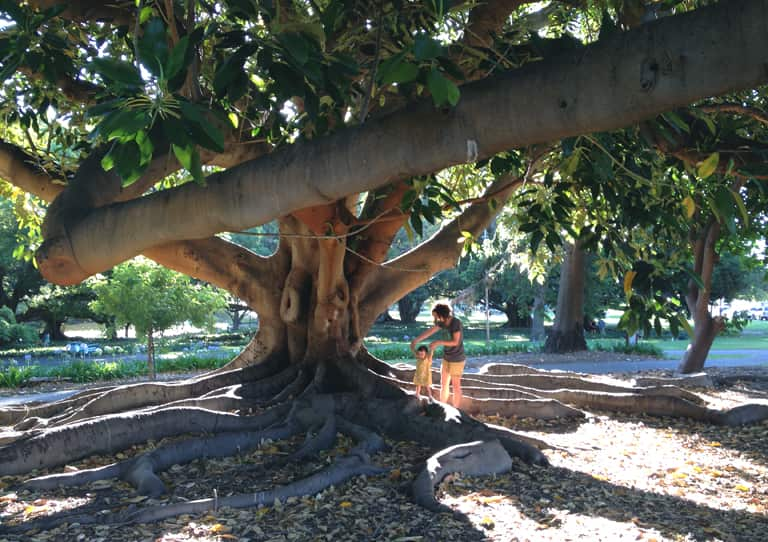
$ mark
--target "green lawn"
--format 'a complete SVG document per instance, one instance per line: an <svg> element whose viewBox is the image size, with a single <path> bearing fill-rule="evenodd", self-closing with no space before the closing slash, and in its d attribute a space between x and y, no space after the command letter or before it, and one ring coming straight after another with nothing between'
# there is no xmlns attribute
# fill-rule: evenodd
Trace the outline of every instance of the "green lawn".
<svg viewBox="0 0 768 542"><path fill-rule="evenodd" d="M96 362L72 359L70 363L60 367L44 369L35 363L36 356L61 355L63 344L55 347L22 349L0 352L2 358L12 358L19 361L0 370L0 387L16 387L24 385L33 377L61 377L80 382L142 376L146 373L146 362L143 358ZM209 335L180 336L158 340L158 353L164 353L158 360L158 372L182 372L212 369L226 363L229 357L212 356L207 350L208 345L214 344L232 355L247 342L247 334L217 334ZM521 352L539 352L542 344L529 342L529 329L503 327L497 322L491 322L490 340L486 340L485 322L481 320L462 318L465 322L465 350L470 357ZM365 340L366 347L379 358L388 361L413 361L409 346L410 341L430 326L431 321L420 321L414 324L387 323L375 325ZM661 357L664 350L684 350L688 344L687 340L672 340L668 337L642 339L637 346L627 347L623 335L616 332L612 321L607 319L609 327L605 338L588 337L588 347L592 350L639 353L644 355ZM738 336L721 336L716 339L709 358L716 359L722 356L721 351L742 349L755 350L768 350L768 322L754 321ZM116 341L94 340L107 349L126 354L137 351L138 342L134 339Z"/></svg>

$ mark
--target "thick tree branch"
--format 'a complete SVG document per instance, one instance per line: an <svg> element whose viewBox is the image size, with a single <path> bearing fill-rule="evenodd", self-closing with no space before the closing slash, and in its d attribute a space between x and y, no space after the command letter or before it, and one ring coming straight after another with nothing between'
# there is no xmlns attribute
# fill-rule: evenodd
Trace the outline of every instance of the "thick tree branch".
<svg viewBox="0 0 768 542"><path fill-rule="evenodd" d="M399 179L432 172L467 160L467 142L476 142L480 159L500 151L586 132L610 130L642 120L678 105L741 88L752 88L768 79L763 52L768 48L768 34L764 31L768 9L768 0L730 1L647 24L631 31L615 34L574 54L570 53L462 88L462 100L449 112L437 111L426 101L393 115L311 142L294 145L265 159L255 160L211 177L206 187L188 185L120 205L99 209L71 227L66 238L49 238L37 257L42 273L52 281L71 284L129 258L151 246L175 240L207 237L218 231L240 231L301 208L332 202L349 194L373 189ZM719 66L714 76L712 65Z"/></svg>
<svg viewBox="0 0 768 542"><path fill-rule="evenodd" d="M216 237L205 239L180 241L147 249L143 254L164 266L223 288L244 301L253 310L261 314L277 314L280 300L279 291L274 287L279 278L287 274L287 264L281 256L264 258L244 248Z"/></svg>
<svg viewBox="0 0 768 542"><path fill-rule="evenodd" d="M744 106L740 104L725 103L723 104L697 106L695 109L699 111L714 113L729 113L743 116L747 116L752 118L763 124L768 125L768 114L759 109L752 107Z"/></svg>
<svg viewBox="0 0 768 542"><path fill-rule="evenodd" d="M113 0L109 2L104 2L100 0L70 0L66 2L67 8L61 13L60 17L80 22L102 21L120 25L130 24L135 17L136 12L134 0ZM29 0L29 5L40 10L44 10L62 4L62 0Z"/></svg>
<svg viewBox="0 0 768 542"><path fill-rule="evenodd" d="M361 296L360 329L367 329L382 311L409 292L423 284L437 272L454 266L462 250L462 231L468 232L477 238L501 209L513 191L524 182L520 179L503 178L490 186L487 192L496 194L497 205L493 207L485 200L471 205L458 217L430 238L410 251L386 263L373 272L371 278Z"/></svg>
<svg viewBox="0 0 768 542"><path fill-rule="evenodd" d="M35 166L34 159L19 148L8 143L0 141L0 178L36 196L45 201L51 201L64 190L64 181L56 179L46 172Z"/></svg>
<svg viewBox="0 0 768 542"><path fill-rule="evenodd" d="M89 105L94 102L98 93L105 89L86 81L82 81L68 77L61 76L53 83L58 88L65 97L69 100L77 102L83 105ZM46 80L45 74L39 71L34 70L26 66L21 66L17 69L30 79L37 81L42 81Z"/></svg>

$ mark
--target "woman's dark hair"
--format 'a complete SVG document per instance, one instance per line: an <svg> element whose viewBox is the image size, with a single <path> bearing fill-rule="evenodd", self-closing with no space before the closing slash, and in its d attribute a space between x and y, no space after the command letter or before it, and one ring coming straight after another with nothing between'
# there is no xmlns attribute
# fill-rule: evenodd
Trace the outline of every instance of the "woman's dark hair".
<svg viewBox="0 0 768 542"><path fill-rule="evenodd" d="M432 312L437 314L440 318L447 318L451 316L451 310L449 306L444 304L436 304L432 310Z"/></svg>
<svg viewBox="0 0 768 542"><path fill-rule="evenodd" d="M423 345L421 345L417 348L417 352L422 351L427 352L428 354L428 350L427 346Z"/></svg>

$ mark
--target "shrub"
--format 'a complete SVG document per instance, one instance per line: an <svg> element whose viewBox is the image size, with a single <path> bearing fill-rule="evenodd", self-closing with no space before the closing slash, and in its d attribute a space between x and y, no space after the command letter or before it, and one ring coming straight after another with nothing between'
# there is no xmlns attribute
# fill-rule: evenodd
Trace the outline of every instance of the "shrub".
<svg viewBox="0 0 768 542"><path fill-rule="evenodd" d="M0 347L5 346L10 346L31 345L36 343L38 339L37 334L37 330L33 326L17 323L14 314L9 307L4 306L0 308Z"/></svg>
<svg viewBox="0 0 768 542"><path fill-rule="evenodd" d="M31 378L35 375L37 367L33 366L20 367L13 365L0 369L0 387L15 388L21 387L27 384Z"/></svg>

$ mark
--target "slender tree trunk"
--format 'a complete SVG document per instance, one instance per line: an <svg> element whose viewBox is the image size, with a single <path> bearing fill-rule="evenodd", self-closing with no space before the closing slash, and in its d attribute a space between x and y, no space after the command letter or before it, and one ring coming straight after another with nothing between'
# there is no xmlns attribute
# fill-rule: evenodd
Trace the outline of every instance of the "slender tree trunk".
<svg viewBox="0 0 768 542"><path fill-rule="evenodd" d="M586 350L587 346L584 336L583 319L583 309L585 278L585 254L577 240L573 245L566 246L564 258L561 270L560 283L555 321L552 331L545 344L544 350L549 353L562 353L575 351Z"/></svg>
<svg viewBox="0 0 768 542"><path fill-rule="evenodd" d="M149 374L152 380L156 380L155 352L153 333L151 326L147 334L147 350L148 368Z"/></svg>
<svg viewBox="0 0 768 542"><path fill-rule="evenodd" d="M691 242L693 246L694 262L694 270L700 277L703 288L694 281L690 279L686 298L686 302L694 321L694 336L679 365L679 371L684 374L701 371L704 366L715 337L725 328L724 319L720 316L713 317L709 311L710 293L713 273L718 257L715 249L721 226L719 222L713 221L700 231L691 233Z"/></svg>
<svg viewBox="0 0 768 542"><path fill-rule="evenodd" d="M234 332L238 331L239 329L245 314L245 311L236 310L231 313L232 323L231 330Z"/></svg>
<svg viewBox="0 0 768 542"><path fill-rule="evenodd" d="M694 336L689 347L686 351L679 366L679 372L686 374L690 373L699 372L703 369L710 350L715 338L724 327L724 323L721 317L713 317L707 313L706 318L700 318L704 321L695 321L694 332Z"/></svg>
<svg viewBox="0 0 768 542"><path fill-rule="evenodd" d="M544 296L545 284L537 284L534 291L534 296L532 310L532 317L530 339L531 341L536 342L543 341L545 338L544 319L545 314L544 309Z"/></svg>

